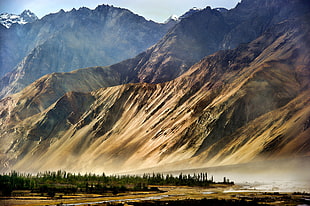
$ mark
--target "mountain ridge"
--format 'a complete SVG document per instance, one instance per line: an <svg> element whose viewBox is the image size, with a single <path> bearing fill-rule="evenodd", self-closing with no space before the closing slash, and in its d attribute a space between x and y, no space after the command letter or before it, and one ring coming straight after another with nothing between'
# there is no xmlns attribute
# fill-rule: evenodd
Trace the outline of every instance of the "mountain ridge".
<svg viewBox="0 0 310 206"><path fill-rule="evenodd" d="M14 24L24 24L31 23L37 20L38 20L38 18L34 13L29 10L24 10L21 14L17 15L16 14L12 14L4 13L0 14L0 24L1 24L8 29Z"/></svg>
<svg viewBox="0 0 310 206"><path fill-rule="evenodd" d="M21 92L1 101L2 151L2 164L14 169L31 171L48 170L54 168L85 172L91 168L95 172L103 171L108 172L135 170L156 166L174 165L174 168L189 168L235 164L294 155L298 156L309 155L310 145L307 138L310 131L307 125L309 114L309 56L308 38L309 26L304 19L291 19L275 25L249 44L244 44L232 50L220 51L203 59L178 78L165 83L153 84L143 83L127 84L102 88L90 93L69 92L42 111L24 119L14 116L14 104L9 101L16 101ZM80 113L76 110L77 104L83 105Z"/></svg>
<svg viewBox="0 0 310 206"><path fill-rule="evenodd" d="M0 59L1 73L6 75L0 81L1 97L19 91L23 88L42 76L49 73L56 72L66 72L85 67L109 65L134 56L140 53L160 39L172 25L159 24L151 21L147 21L142 17L134 14L128 10L102 5L93 10L82 8L68 12L61 11L57 13L48 15L39 20L34 23L15 27L4 31L1 35L3 39L3 43L0 48Z"/></svg>
<svg viewBox="0 0 310 206"><path fill-rule="evenodd" d="M126 83L133 82L145 82L156 83L168 81L173 79L185 72L188 68L205 56L222 49L229 49L234 48L240 44L249 42L256 38L270 26L286 18L292 18L308 11L310 8L299 6L306 4L301 0L297 0L286 3L279 2L279 4L273 3L268 7L267 2L263 3L253 2L258 5L258 9L253 10L251 5L244 6L244 2L234 9L224 12L220 12L216 9L207 8L197 11L185 18L174 27L170 23L167 27L173 27L171 31L154 46L147 51L140 64L135 67L128 68L126 65L122 70L128 70L129 75L125 76L122 82ZM37 78L40 72L30 72L27 78L23 78L19 73L14 72L2 78L0 82L0 87L2 92L0 96L4 97L9 94L19 91ZM46 16L48 18L72 14L78 11L88 13L91 11L85 7L78 10L73 10L69 13L64 11ZM84 58L78 58L71 61L74 66L72 69L58 67L58 71L65 71L80 68L79 61ZM38 64L35 59L29 58L24 64L19 64L20 70L26 69L30 63ZM84 65L87 66L98 66L97 58L92 59L92 65ZM101 6L97 10L105 10L114 9L107 6ZM99 53L92 50L87 52L94 57ZM67 37L71 39L79 39L83 37ZM50 67L51 62L47 59L47 63ZM51 24L55 24L56 19L52 21ZM69 56L64 55L60 59ZM86 60L82 62L87 62L90 60ZM46 60L46 55L43 56Z"/></svg>

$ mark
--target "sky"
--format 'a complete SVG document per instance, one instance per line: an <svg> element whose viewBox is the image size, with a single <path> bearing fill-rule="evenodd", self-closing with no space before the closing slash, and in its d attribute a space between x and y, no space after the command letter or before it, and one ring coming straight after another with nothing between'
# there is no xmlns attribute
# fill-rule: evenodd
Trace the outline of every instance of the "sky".
<svg viewBox="0 0 310 206"><path fill-rule="evenodd" d="M180 16L193 7L202 8L209 6L212 8L222 7L230 9L235 7L240 0L0 0L0 13L7 13L20 14L23 10L28 9L33 12L40 18L50 13L55 13L62 9L69 11L73 8L87 7L91 9L95 9L98 5L105 4L112 5L116 7L126 8L137 14L142 16L149 20L152 20L158 22L163 22L167 19L172 15Z"/></svg>

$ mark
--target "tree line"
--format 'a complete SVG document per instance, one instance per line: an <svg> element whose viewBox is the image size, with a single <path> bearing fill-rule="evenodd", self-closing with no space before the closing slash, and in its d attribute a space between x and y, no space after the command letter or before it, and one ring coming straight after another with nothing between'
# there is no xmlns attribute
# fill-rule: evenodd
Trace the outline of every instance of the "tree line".
<svg viewBox="0 0 310 206"><path fill-rule="evenodd" d="M21 173L14 171L0 175L0 195L5 196L10 196L14 190L29 190L33 193L39 193L43 195L53 196L57 193L69 194L73 194L78 192L83 193L91 193L95 194L111 193L116 194L120 192L133 191L141 191L154 190L158 189L154 185L194 186L200 186L205 187L211 184L216 184L213 179L213 175L210 179L207 173L200 173L191 175L189 174L180 174L176 176L169 174L156 173L140 175L110 175L108 176L103 173L99 175L93 173L77 174L59 170L57 171L52 171L40 172L35 175L27 173ZM223 182L218 182L222 184L234 184L224 177Z"/></svg>

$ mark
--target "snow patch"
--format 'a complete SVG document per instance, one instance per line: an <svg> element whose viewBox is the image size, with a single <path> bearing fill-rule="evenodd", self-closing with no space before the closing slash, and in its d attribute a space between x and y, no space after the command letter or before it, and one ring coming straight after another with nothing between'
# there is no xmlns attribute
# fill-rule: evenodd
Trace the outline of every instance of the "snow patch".
<svg viewBox="0 0 310 206"><path fill-rule="evenodd" d="M33 22L37 20L38 18L36 15L29 10L24 10L20 15L4 13L2 14L0 14L0 23L7 28L9 28L14 24L25 24Z"/></svg>
<svg viewBox="0 0 310 206"><path fill-rule="evenodd" d="M169 23L171 21L179 21L179 17L177 15L173 15L169 17L164 23Z"/></svg>

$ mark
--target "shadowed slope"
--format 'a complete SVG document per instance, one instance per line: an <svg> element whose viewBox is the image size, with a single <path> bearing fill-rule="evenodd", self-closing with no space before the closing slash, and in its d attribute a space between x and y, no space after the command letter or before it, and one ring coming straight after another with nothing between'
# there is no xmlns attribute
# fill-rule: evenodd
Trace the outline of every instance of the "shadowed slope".
<svg viewBox="0 0 310 206"><path fill-rule="evenodd" d="M59 98L67 92L71 91L82 92L89 92L103 87L112 86L133 82L149 82L153 83L171 80L185 72L193 64L205 56L224 48L231 48L243 43L250 41L258 36L270 26L286 18L291 18L297 15L301 15L308 10L307 6L301 9L301 5L306 5L302 0L284 1L275 0L269 4L264 1L254 1L251 3L244 1L234 9L223 13L207 8L192 15L185 18L178 24L163 38L155 45L146 51L131 59L106 67L100 67L83 69L68 73L51 74L43 77L37 81L23 92L28 96L22 95L21 99L28 99L26 104L19 106L19 110L23 110L24 118L44 110ZM102 6L93 11L83 8L78 11L73 11L67 14L60 13L56 15L76 15L80 12L89 13L94 13L102 15L110 12L104 12L100 13L101 10L106 10L121 16L130 13L112 7ZM24 87L19 82L14 80L14 86L4 88L1 92L13 92L15 85L19 88ZM18 74L23 74L22 78L28 80L32 78L32 72L23 73L23 69L16 73L16 78L19 79ZM53 47L57 44L51 40L48 45ZM253 10L252 3L258 8ZM30 104L35 98L37 103ZM44 63L40 58L36 58L36 61L40 61ZM42 72L47 69L42 65ZM104 20L112 17L102 17ZM50 44L52 41L56 44L54 46ZM30 65L29 69L35 71ZM225 56L227 60L231 56ZM53 20L50 16L48 19ZM250 61L250 58L245 61Z"/></svg>
<svg viewBox="0 0 310 206"><path fill-rule="evenodd" d="M128 10L106 5L101 5L93 10L86 8L74 9L68 12L60 11L54 14L50 14L31 24L14 26L6 30L0 30L1 34L0 55L0 97L15 93L19 91L39 78L47 74L55 72L68 72L80 68L95 66L103 66L110 65L135 56L157 42L167 31L173 25L160 24L146 20L142 17L132 13Z"/></svg>
<svg viewBox="0 0 310 206"><path fill-rule="evenodd" d="M25 42L31 42L30 47L21 49L28 54L16 67L14 71L0 80L0 97L17 92L38 78L48 73L70 71L81 67L107 65L119 60L131 57L157 41L172 25L161 25L146 21L141 17L134 15L126 10L102 5L92 11L85 8L68 12L61 12L47 16L36 24L20 29L19 33L27 33ZM224 12L220 12L216 9L212 10L208 7L184 18L167 33L158 43L139 55L135 59L136 65L125 61L109 68L121 74L121 83L145 82L150 83L159 83L169 81L179 76L188 70L191 66L202 58L221 49L233 49L241 43L248 43L259 36L271 26L283 20L301 15L309 11L308 2L304 0L285 1L281 0L267 1L254 0L250 1L244 0L234 9ZM20 41L18 37L12 37L13 41L5 41L10 45ZM11 53L19 54L19 50L13 48L12 51L3 52L4 54ZM46 38L50 33L54 34L51 38ZM39 28L38 36L34 35ZM58 24L60 20L65 23Z"/></svg>

